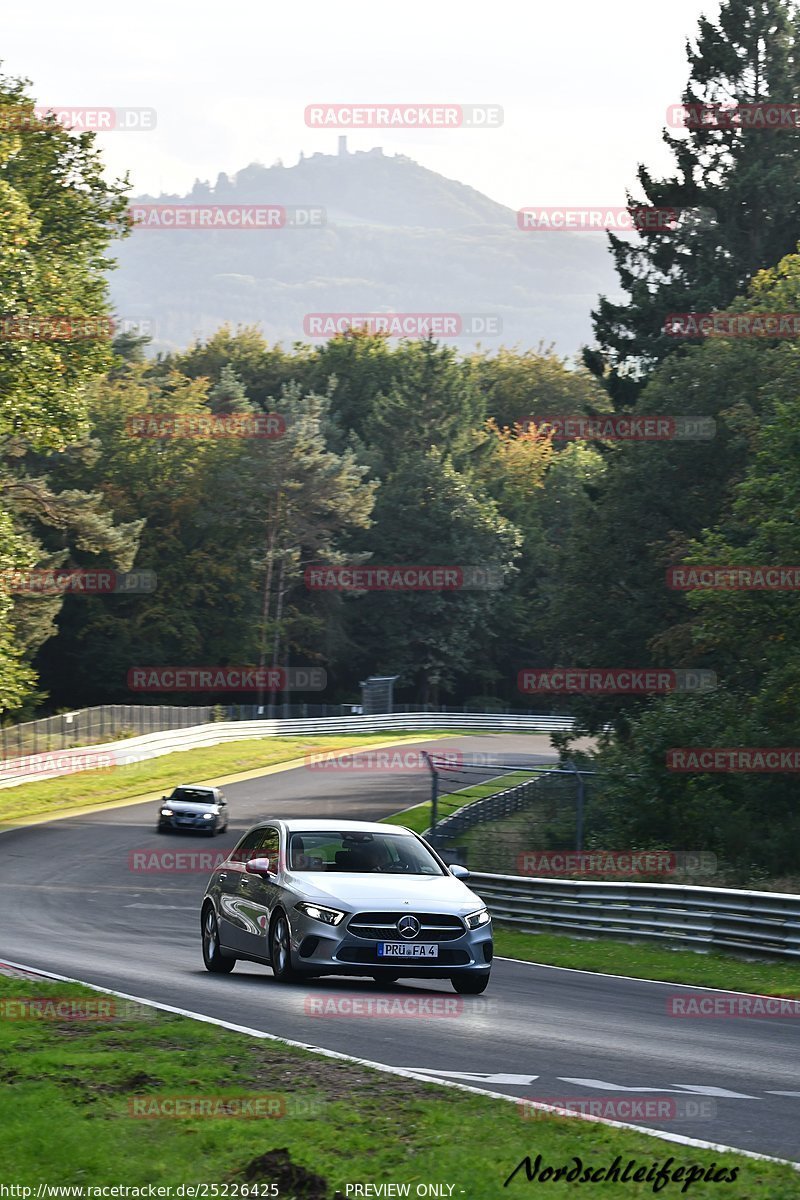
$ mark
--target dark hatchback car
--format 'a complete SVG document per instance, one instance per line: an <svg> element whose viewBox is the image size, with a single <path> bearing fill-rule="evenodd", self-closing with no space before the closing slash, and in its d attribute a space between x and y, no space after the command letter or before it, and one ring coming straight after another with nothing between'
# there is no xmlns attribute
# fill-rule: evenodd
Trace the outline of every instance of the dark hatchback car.
<svg viewBox="0 0 800 1200"><path fill-rule="evenodd" d="M175 788L169 797L162 797L156 831L163 833L171 830L200 832L212 837L217 833L223 833L228 828L228 804L220 788L186 785L180 785Z"/></svg>

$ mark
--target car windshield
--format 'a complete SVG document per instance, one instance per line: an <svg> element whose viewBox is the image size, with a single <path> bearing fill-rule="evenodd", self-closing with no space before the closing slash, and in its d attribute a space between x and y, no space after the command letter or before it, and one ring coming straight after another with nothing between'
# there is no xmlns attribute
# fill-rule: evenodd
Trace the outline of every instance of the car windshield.
<svg viewBox="0 0 800 1200"><path fill-rule="evenodd" d="M176 788L169 799L173 802L181 802L190 803L197 806L212 806L216 803L214 794L206 790L187 788Z"/></svg>
<svg viewBox="0 0 800 1200"><path fill-rule="evenodd" d="M391 832L381 833L319 830L291 834L289 845L289 870L299 872L319 871L345 873L362 873L375 872L393 874L440 876L446 874L431 854L416 838Z"/></svg>

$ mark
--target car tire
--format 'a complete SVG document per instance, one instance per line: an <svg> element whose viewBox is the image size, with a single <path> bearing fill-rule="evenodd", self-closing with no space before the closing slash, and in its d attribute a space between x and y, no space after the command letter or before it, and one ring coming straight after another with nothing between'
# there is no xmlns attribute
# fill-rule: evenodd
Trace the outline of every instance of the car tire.
<svg viewBox="0 0 800 1200"><path fill-rule="evenodd" d="M490 971L478 973L466 973L454 975L449 978L456 993L463 995L475 995L482 994L486 989L489 983Z"/></svg>
<svg viewBox="0 0 800 1200"><path fill-rule="evenodd" d="M235 958L223 957L220 946L218 922L213 908L209 903L204 911L202 919L202 946L204 965L210 973L228 974L233 970L237 960Z"/></svg>
<svg viewBox="0 0 800 1200"><path fill-rule="evenodd" d="M167 833L167 827L163 826L159 824L156 828L156 832L159 834Z"/></svg>
<svg viewBox="0 0 800 1200"><path fill-rule="evenodd" d="M274 917L270 931L270 960L274 978L279 982L285 983L297 981L302 975L293 968L291 962L290 931L287 917L283 911L279 910Z"/></svg>

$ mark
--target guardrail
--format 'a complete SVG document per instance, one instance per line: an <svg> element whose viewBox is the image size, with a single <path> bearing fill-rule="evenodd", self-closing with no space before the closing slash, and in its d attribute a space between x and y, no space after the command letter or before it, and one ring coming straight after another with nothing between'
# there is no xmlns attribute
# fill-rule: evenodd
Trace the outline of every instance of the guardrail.
<svg viewBox="0 0 800 1200"><path fill-rule="evenodd" d="M654 940L696 949L760 954L780 958L800 959L800 895L663 884L588 882L470 873L470 885L485 902L494 919L529 932L561 932L580 937Z"/></svg>
<svg viewBox="0 0 800 1200"><path fill-rule="evenodd" d="M534 715L526 716L503 714L462 714L423 713L300 719L221 722L165 731L103 744L11 759L0 763L0 788L18 785L36 779L52 778L82 770L135 763L177 751L188 750L238 740L276 736L343 734L441 730L459 732L474 730L531 732L569 730L573 724L572 718Z"/></svg>

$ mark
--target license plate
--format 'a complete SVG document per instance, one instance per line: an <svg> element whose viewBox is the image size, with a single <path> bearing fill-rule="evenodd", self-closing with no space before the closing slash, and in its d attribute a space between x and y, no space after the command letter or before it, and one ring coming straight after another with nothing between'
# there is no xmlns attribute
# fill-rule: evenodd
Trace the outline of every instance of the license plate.
<svg viewBox="0 0 800 1200"><path fill-rule="evenodd" d="M438 958L438 945L429 943L404 943L390 942L378 944L378 957L395 957Z"/></svg>
<svg viewBox="0 0 800 1200"><path fill-rule="evenodd" d="M189 824L193 823L193 818L184 817L177 818L179 824Z"/></svg>

